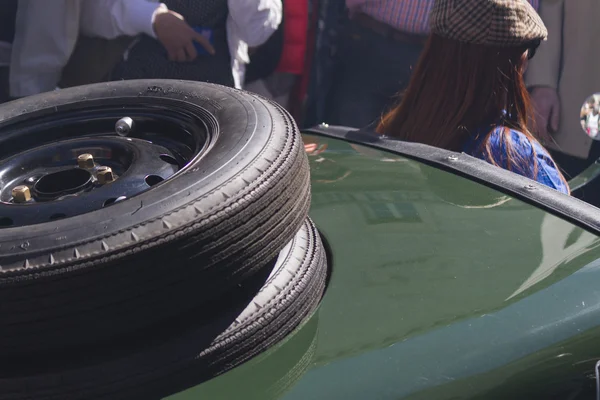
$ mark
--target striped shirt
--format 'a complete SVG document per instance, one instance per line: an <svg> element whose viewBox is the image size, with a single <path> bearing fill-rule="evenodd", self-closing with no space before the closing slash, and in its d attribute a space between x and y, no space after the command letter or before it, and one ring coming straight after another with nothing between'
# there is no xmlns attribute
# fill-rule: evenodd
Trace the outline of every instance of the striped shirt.
<svg viewBox="0 0 600 400"><path fill-rule="evenodd" d="M427 35L429 31L429 25L428 16L433 6L434 0L346 0L346 4L351 13L362 12L381 22L385 23L403 32ZM540 0L528 0L537 11L538 9Z"/></svg>

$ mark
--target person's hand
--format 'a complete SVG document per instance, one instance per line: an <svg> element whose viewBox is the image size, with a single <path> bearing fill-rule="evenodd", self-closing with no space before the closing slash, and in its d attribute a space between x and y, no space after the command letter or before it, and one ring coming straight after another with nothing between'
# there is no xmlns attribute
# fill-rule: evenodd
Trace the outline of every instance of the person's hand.
<svg viewBox="0 0 600 400"><path fill-rule="evenodd" d="M306 152L308 156L315 156L320 154L324 152L327 148L327 144L320 144L312 142L305 142L304 147Z"/></svg>
<svg viewBox="0 0 600 400"><path fill-rule="evenodd" d="M309 143L304 145L305 149L306 152L310 154L317 150L318 146L316 143Z"/></svg>
<svg viewBox="0 0 600 400"><path fill-rule="evenodd" d="M535 87L531 93L531 98L534 109L535 116L534 128L537 133L543 137L548 137L550 133L549 128L553 133L558 130L560 119L560 101L556 89L548 87Z"/></svg>
<svg viewBox="0 0 600 400"><path fill-rule="evenodd" d="M194 41L200 43L210 54L214 54L215 50L207 39L199 33L193 30L185 21L181 15L170 10L159 10L155 16L153 27L157 37L160 42L165 48L168 54L169 60L180 62L193 61L197 56L197 52L194 45Z"/></svg>

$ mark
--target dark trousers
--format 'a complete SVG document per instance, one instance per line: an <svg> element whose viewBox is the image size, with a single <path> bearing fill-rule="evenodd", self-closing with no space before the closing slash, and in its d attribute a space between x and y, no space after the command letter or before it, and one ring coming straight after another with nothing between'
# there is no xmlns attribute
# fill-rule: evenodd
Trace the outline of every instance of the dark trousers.
<svg viewBox="0 0 600 400"><path fill-rule="evenodd" d="M593 141L591 150L587 159L582 159L559 152L550 150L550 152L554 160L558 165L560 169L568 180L577 176L593 163L600 160L600 141ZM581 189L571 194L576 197L600 208L600 179L595 179L587 184Z"/></svg>
<svg viewBox="0 0 600 400"><path fill-rule="evenodd" d="M387 38L353 21L348 21L340 34L332 79L332 89L329 96L325 122L331 124L353 127L365 127L376 120L398 100L398 93L406 88L412 71L423 48L421 44L400 42L391 38Z"/></svg>
<svg viewBox="0 0 600 400"><path fill-rule="evenodd" d="M9 67L3 67L0 67L0 103L4 103L11 100L9 92Z"/></svg>
<svg viewBox="0 0 600 400"><path fill-rule="evenodd" d="M565 154L557 151L550 150L551 155L562 171L567 179L570 179L576 176L582 172L594 162L600 159L600 141L594 141L588 157L587 159L583 159Z"/></svg>

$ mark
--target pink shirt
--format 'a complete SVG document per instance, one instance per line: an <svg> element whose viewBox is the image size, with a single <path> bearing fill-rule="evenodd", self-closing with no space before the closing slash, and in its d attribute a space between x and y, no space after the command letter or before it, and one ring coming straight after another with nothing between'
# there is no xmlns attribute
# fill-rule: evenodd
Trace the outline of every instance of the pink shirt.
<svg viewBox="0 0 600 400"><path fill-rule="evenodd" d="M429 32L428 17L433 5L434 0L346 0L346 4L352 13L357 12L362 12L403 32L418 34L426 34ZM538 9L540 0L528 0L537 11Z"/></svg>

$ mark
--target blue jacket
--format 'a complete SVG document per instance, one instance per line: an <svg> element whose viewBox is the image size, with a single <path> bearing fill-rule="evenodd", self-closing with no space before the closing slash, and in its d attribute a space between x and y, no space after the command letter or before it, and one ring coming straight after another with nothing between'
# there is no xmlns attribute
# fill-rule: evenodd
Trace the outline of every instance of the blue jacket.
<svg viewBox="0 0 600 400"><path fill-rule="evenodd" d="M490 139L491 150L495 163L508 170L508 160L506 147L502 139L506 132L510 132L514 156L517 157L521 165L512 165L511 171L537 181L563 193L569 194L569 188L563 181L556 165L547 151L537 142L532 142L522 133L518 131L497 126L491 134ZM464 152L473 156L490 162L482 147L483 141L487 135L483 134L479 134L471 137L465 144L463 150ZM535 160L537 160L537 175L535 172Z"/></svg>

